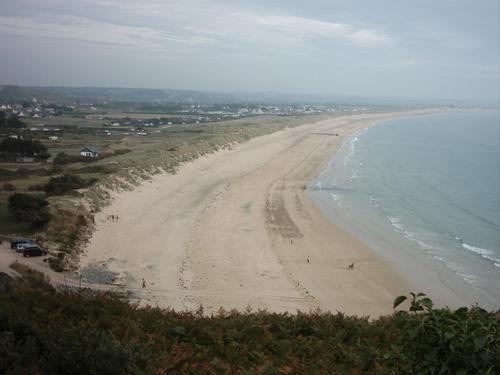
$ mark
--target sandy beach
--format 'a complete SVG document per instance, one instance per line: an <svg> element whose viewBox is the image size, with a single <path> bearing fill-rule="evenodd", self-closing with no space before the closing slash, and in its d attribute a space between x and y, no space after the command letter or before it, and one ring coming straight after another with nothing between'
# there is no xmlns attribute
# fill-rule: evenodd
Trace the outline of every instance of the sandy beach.
<svg viewBox="0 0 500 375"><path fill-rule="evenodd" d="M251 140L230 150L220 151L182 166L176 175L157 175L133 191L114 193L112 203L96 215L96 229L81 258L82 271L100 267L116 274L114 283L131 292L133 300L146 304L179 310L204 308L205 312L216 312L219 308L243 310L248 307L278 312L317 309L334 311L339 310L349 314L377 316L391 312L393 297L409 292L408 284L394 265L378 256L357 239L333 224L313 203L304 190L305 185L322 170L341 145L344 137L359 129L400 113L346 116L289 129ZM117 215L119 220L109 220L108 215ZM355 261L354 269L347 268Z"/></svg>

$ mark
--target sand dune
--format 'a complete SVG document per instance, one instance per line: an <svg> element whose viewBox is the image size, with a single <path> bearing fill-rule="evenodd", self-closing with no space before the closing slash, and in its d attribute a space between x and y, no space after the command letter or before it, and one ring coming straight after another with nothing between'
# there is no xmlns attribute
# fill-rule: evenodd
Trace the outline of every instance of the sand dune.
<svg viewBox="0 0 500 375"><path fill-rule="evenodd" d="M196 309L201 305L209 312L225 309L265 308L272 311L306 311L317 308L373 316L391 312L392 298L408 291L407 284L392 265L377 256L359 241L331 223L309 199L304 187L325 165L341 144L344 136L390 115L378 114L343 117L286 130L251 140L230 150L224 150L184 165L176 175L159 175L133 191L115 193L113 202L96 216L96 230L81 260L82 269L98 264L117 274L116 283L133 292L133 297L144 303L177 309ZM118 215L118 223L105 220L111 214ZM351 262L356 262L354 270L346 269ZM142 288L142 279L146 280L146 288Z"/></svg>

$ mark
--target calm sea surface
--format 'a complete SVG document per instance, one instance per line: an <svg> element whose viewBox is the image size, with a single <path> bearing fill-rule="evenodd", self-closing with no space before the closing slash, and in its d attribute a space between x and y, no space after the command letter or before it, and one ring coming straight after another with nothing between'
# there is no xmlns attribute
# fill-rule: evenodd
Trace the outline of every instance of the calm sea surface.
<svg viewBox="0 0 500 375"><path fill-rule="evenodd" d="M392 248L405 248L429 258L446 266L496 305L500 303L500 113L496 111L445 113L389 120L357 133L346 140L325 171L308 186L309 194L326 213L337 217L357 233L381 244L391 243Z"/></svg>

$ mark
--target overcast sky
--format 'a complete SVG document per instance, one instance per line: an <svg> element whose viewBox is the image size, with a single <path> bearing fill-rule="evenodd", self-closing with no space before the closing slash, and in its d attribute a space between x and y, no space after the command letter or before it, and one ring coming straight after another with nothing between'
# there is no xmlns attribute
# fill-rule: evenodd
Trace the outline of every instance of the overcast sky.
<svg viewBox="0 0 500 375"><path fill-rule="evenodd" d="M233 0L0 0L0 83L4 84L198 89L208 91L267 91L322 94L451 98L500 99L500 0Z"/></svg>

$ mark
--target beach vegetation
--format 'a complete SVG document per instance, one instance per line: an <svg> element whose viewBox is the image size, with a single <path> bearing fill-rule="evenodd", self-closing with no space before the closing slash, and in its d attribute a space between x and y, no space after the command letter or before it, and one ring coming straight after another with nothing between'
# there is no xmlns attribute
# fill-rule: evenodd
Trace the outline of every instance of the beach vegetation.
<svg viewBox="0 0 500 375"><path fill-rule="evenodd" d="M53 160L53 164L57 166L63 165L71 163L82 162L94 162L98 160L98 158L92 158L86 157L79 155L71 155L63 151L61 152L60 152L55 156Z"/></svg>
<svg viewBox="0 0 500 375"><path fill-rule="evenodd" d="M14 185L11 183L7 182L3 184L2 190L5 191L15 191L16 189L15 185Z"/></svg>
<svg viewBox="0 0 500 375"><path fill-rule="evenodd" d="M454 374L499 373L499 353L498 317L477 307L456 310L427 308L416 311L401 311L375 320L338 313L315 311L307 313L270 313L266 311L222 311L209 317L200 309L194 312L178 312L130 304L112 293L87 290L57 290L49 284L43 275L18 264L15 270L24 276L14 280L0 273L0 373L101 374L214 374L221 373L300 374L336 373L347 374Z"/></svg>
<svg viewBox="0 0 500 375"><path fill-rule="evenodd" d="M17 157L32 157L38 160L45 160L49 158L50 154L46 146L37 140L28 140L13 138L9 137L4 139L0 142L0 160L6 161L9 160L16 160Z"/></svg>
<svg viewBox="0 0 500 375"><path fill-rule="evenodd" d="M434 309L432 300L423 293L411 293L410 304L408 311L399 311L392 317L392 321L400 333L392 345L387 358L392 367L397 369L399 373L417 374L424 373L449 374L491 374L498 373L500 360L500 326L499 315L487 311L478 306L463 307L453 311L447 308L441 309ZM393 303L395 308L407 300L407 296L398 296Z"/></svg>
<svg viewBox="0 0 500 375"><path fill-rule="evenodd" d="M8 199L8 209L11 216L19 222L24 222L29 224L32 229L43 227L50 219L50 215L47 209L48 203L45 199L40 196L20 193L14 193Z"/></svg>
<svg viewBox="0 0 500 375"><path fill-rule="evenodd" d="M51 177L48 182L44 187L45 192L49 195L60 195L65 194L74 190L86 187L90 185L96 181L91 179L87 180L78 175L68 174L62 174L64 175Z"/></svg>

